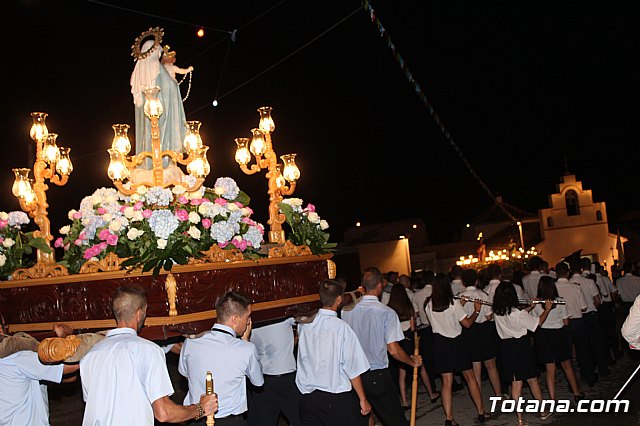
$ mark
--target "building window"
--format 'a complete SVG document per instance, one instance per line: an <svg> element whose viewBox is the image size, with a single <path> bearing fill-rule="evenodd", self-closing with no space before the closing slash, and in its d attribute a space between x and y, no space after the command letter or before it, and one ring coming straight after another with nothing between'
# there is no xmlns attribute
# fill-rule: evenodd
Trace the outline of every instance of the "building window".
<svg viewBox="0 0 640 426"><path fill-rule="evenodd" d="M603 220L602 216L602 212L598 210L597 212L596 210L596 219L597 221L601 221Z"/></svg>
<svg viewBox="0 0 640 426"><path fill-rule="evenodd" d="M547 217L547 226L548 228L552 228L553 226L553 218L551 217Z"/></svg>
<svg viewBox="0 0 640 426"><path fill-rule="evenodd" d="M568 216L573 216L580 215L580 210L577 193L573 190L568 190L565 196L565 200L567 213Z"/></svg>

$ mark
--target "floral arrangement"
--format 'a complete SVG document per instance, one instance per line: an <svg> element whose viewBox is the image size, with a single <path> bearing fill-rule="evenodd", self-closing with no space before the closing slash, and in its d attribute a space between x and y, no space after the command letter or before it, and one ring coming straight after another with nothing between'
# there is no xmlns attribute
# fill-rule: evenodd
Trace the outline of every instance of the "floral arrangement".
<svg viewBox="0 0 640 426"><path fill-rule="evenodd" d="M235 181L227 177L218 178L213 188L203 188L190 194L185 190L194 183L188 182L189 176L185 176L185 185L176 185L172 189L140 186L134 194L126 196L114 189L102 188L81 200L80 210L72 210L67 214L72 223L60 229L62 236L56 239L54 246L65 250L61 262L72 273L78 273L85 261L103 259L109 253L114 253L121 258L128 258L122 263L123 267L142 268L143 272L152 270L155 276L162 269L171 270L173 264L186 264L190 258L197 258L215 244L224 249L237 248L247 258L258 257L257 251L263 241L264 227L250 218L253 211L248 207L249 197L239 189Z"/></svg>
<svg viewBox="0 0 640 426"><path fill-rule="evenodd" d="M292 230L288 239L297 245L307 245L314 254L321 254L333 252L337 244L328 242L330 235L326 230L329 226L326 220L321 219L315 209L314 205L309 203L303 209L303 200L298 198L288 198L279 203L279 209L285 215L286 221Z"/></svg>
<svg viewBox="0 0 640 426"><path fill-rule="evenodd" d="M51 253L50 247L48 247L44 238L37 238L33 236L33 232L24 232L22 227L30 223L27 214L21 211L13 211L8 213L4 212L0 212L0 278L5 279L9 277L16 269L29 267L34 264L34 259L30 256L33 252L34 248L39 249L47 253Z"/></svg>

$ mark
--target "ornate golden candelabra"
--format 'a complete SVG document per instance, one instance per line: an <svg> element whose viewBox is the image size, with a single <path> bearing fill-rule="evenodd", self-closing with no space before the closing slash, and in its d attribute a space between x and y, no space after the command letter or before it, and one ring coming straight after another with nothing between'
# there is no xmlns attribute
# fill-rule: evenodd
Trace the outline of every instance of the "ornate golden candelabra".
<svg viewBox="0 0 640 426"><path fill-rule="evenodd" d="M32 112L33 124L29 134L36 144L36 158L33 168L35 180L28 177L32 169L26 168L13 169L15 176L12 192L19 200L21 208L33 218L40 229L34 232L34 236L43 238L50 249L53 237L51 233L47 210L48 206L46 194L49 186L45 183L45 179L59 186L65 185L73 168L69 155L70 148L58 147L56 142L58 135L54 133L49 133L45 121L48 114L40 112ZM47 253L37 249L37 261L33 267L17 269L13 274L13 279L37 278L51 276L67 275L68 271L65 267L56 263L53 250Z"/></svg>
<svg viewBox="0 0 640 426"><path fill-rule="evenodd" d="M272 147L271 133L275 130L275 124L271 116L272 107L266 107L257 108L260 115L259 127L252 129L253 138L236 138L237 149L235 159L244 173L250 175L267 168L266 176L268 180L269 208L269 217L268 224L270 225L269 238L270 243L285 244L285 235L282 225L286 218L279 210L278 203L282 202L283 196L291 195L295 191L296 183L300 176L300 172L295 163L296 154L289 154L281 156L284 164L278 164L278 157ZM255 163L248 167L252 153L255 158Z"/></svg>
<svg viewBox="0 0 640 426"><path fill-rule="evenodd" d="M183 174L179 168L173 166L172 173L163 168L162 159L166 156L170 158L174 166L178 164L185 165L189 174L195 177L195 183L189 187L185 188L187 192L192 192L197 190L203 185L204 179L210 172L210 166L206 157L206 153L209 148L203 145L199 130L201 123L197 121L186 121L187 131L183 144L187 155L170 150L161 150L159 119L163 112L163 107L158 97L160 87L151 87L144 91L145 96L144 113L151 122L151 135L152 151L145 151L132 156L128 156L131 146L127 133L129 128L128 124L116 124L112 126L115 133L112 146L108 151L110 155L110 163L108 169L108 175L113 181L116 188L124 194L130 195L136 192L137 188L143 185L147 187L157 186L165 188L170 186L183 185L181 178ZM138 168L150 156L152 161L151 177L144 168Z"/></svg>

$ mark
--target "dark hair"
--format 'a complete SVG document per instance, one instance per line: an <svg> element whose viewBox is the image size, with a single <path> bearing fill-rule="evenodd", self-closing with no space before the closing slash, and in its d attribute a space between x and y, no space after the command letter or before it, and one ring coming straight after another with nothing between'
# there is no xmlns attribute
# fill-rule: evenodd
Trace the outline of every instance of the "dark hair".
<svg viewBox="0 0 640 426"><path fill-rule="evenodd" d="M461 276L463 272L463 268L459 265L453 265L451 268L451 277L459 277Z"/></svg>
<svg viewBox="0 0 640 426"><path fill-rule="evenodd" d="M478 274L476 270L472 268L468 268L463 270L462 275L462 281L466 287L470 286L474 286L476 283L478 278Z"/></svg>
<svg viewBox="0 0 640 426"><path fill-rule="evenodd" d="M528 269L532 271L541 269L543 263L542 258L536 255L534 255L529 259L528 264Z"/></svg>
<svg viewBox="0 0 640 426"><path fill-rule="evenodd" d="M454 300L450 282L448 276L442 273L437 273L432 286L432 296L425 301L427 304L430 299L432 303L432 310L436 312L441 312L453 305L453 300Z"/></svg>
<svg viewBox="0 0 640 426"><path fill-rule="evenodd" d="M512 309L516 308L519 304L518 297L514 285L510 282L502 281L496 288L493 301L493 313L500 316L509 315Z"/></svg>
<svg viewBox="0 0 640 426"><path fill-rule="evenodd" d="M374 267L370 267L364 270L362 280L362 284L365 289L369 291L375 289L378 284L382 282L382 275L378 268Z"/></svg>
<svg viewBox="0 0 640 426"><path fill-rule="evenodd" d="M546 276L541 276L538 285L537 298L544 300L553 300L559 297L559 294L553 278L545 275ZM556 306L555 304L552 307L553 310Z"/></svg>
<svg viewBox="0 0 640 426"><path fill-rule="evenodd" d="M396 312L401 322L409 320L415 316L415 311L412 303L406 291L406 288L401 284L398 283L393 285L390 294L388 305L391 308Z"/></svg>
<svg viewBox="0 0 640 426"><path fill-rule="evenodd" d="M555 270L559 277L567 277L570 271L569 267L566 262L560 262L555 266Z"/></svg>
<svg viewBox="0 0 640 426"><path fill-rule="evenodd" d="M504 266L501 271L503 279L508 281L512 281L514 276L514 269L508 266Z"/></svg>
<svg viewBox="0 0 640 426"><path fill-rule="evenodd" d="M490 263L487 267L487 273L489 277L490 280L494 279L498 279L502 273L502 271L499 265L495 263Z"/></svg>
<svg viewBox="0 0 640 426"><path fill-rule="evenodd" d="M112 300L112 311L117 322L124 321L129 321L133 319L134 315L137 310L146 308L147 303L146 298L146 293L143 288L133 285L122 285L117 288Z"/></svg>
<svg viewBox="0 0 640 426"><path fill-rule="evenodd" d="M321 282L319 289L319 294L321 303L323 307L328 307L332 306L335 302L337 298L343 294L342 287L341 283L337 281L329 279L326 279Z"/></svg>
<svg viewBox="0 0 640 426"><path fill-rule="evenodd" d="M234 315L241 315L245 314L251 302L244 296L234 291L230 291L225 294L217 301L216 308L218 322L226 322Z"/></svg>
<svg viewBox="0 0 640 426"><path fill-rule="evenodd" d="M388 273L387 271L386 277L387 281L394 283L396 282L400 274L396 271L389 271Z"/></svg>

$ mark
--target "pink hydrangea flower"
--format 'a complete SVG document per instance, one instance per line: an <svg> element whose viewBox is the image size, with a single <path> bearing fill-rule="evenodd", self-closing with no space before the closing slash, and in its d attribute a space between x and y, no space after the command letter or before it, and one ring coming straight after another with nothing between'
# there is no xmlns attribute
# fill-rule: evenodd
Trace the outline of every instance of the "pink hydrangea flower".
<svg viewBox="0 0 640 426"><path fill-rule="evenodd" d="M146 209L142 212L143 217L147 219L151 217L152 215L152 210Z"/></svg>

